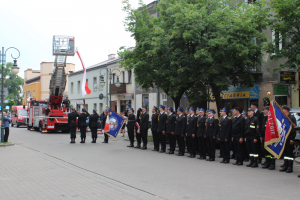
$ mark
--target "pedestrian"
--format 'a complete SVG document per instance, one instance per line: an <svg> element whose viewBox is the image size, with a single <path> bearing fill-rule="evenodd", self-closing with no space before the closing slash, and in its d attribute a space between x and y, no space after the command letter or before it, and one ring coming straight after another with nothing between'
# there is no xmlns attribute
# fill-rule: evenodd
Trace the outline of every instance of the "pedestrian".
<svg viewBox="0 0 300 200"><path fill-rule="evenodd" d="M148 130L149 114L147 112L147 108L148 107L144 106L142 108L142 113L140 117L140 128L142 140L143 141L143 145L142 150L146 150L147 148L148 139L147 141L148 134Z"/></svg>
<svg viewBox="0 0 300 200"><path fill-rule="evenodd" d="M215 111L216 110L212 109L208 111L207 110L208 116L208 117L206 121L206 129L204 135L205 139L206 138L207 151L209 158L205 160L207 161L215 161L216 138L218 134L218 119L215 119L214 117Z"/></svg>
<svg viewBox="0 0 300 200"><path fill-rule="evenodd" d="M223 154L223 160L220 162L226 164L230 162L230 145L231 133L232 123L230 119L229 119L227 115L228 113L227 109L225 107L220 111L221 117L219 124L218 139L220 143L220 150L222 150Z"/></svg>
<svg viewBox="0 0 300 200"><path fill-rule="evenodd" d="M8 115L7 115L4 111L2 115L3 115L4 130L5 130L4 138L4 142L8 142L9 132L9 120L10 120Z"/></svg>
<svg viewBox="0 0 300 200"><path fill-rule="evenodd" d="M260 112L258 108L258 103L256 102L252 102L251 104L251 108L254 109L254 115L258 120L259 124L262 124L262 120L264 116L263 112ZM259 156L257 160L258 162L258 164L260 164L262 159L262 144L260 140L260 138L257 142L257 146L259 147L258 152ZM259 128L259 134L261 131L261 125Z"/></svg>
<svg viewBox="0 0 300 200"><path fill-rule="evenodd" d="M232 130L231 128L232 137L231 139L234 145L236 158L236 162L232 165L236 165L239 166L243 165L244 159L244 150L245 146L244 141L245 123L245 118L241 116L241 110L239 107L235 107L232 114L233 114L232 123Z"/></svg>
<svg viewBox="0 0 300 200"><path fill-rule="evenodd" d="M102 122L103 126L103 130L104 129L106 122L108 111L106 110L104 110L104 116ZM104 133L104 141L101 143L108 143L109 137L108 133Z"/></svg>
<svg viewBox="0 0 300 200"><path fill-rule="evenodd" d="M175 149L176 145L175 131L175 127L176 117L173 113L173 108L170 107L169 106L167 111L168 113L167 121L166 136L167 136L169 137L170 151L166 153L168 154L174 154Z"/></svg>
<svg viewBox="0 0 300 200"><path fill-rule="evenodd" d="M96 143L96 142L98 135L97 136L98 124L99 116L96 111L97 110L93 110L93 114L91 116L90 114L89 122L89 126L91 130L91 131L92 142L90 143ZM106 135L105 133L104 135Z"/></svg>
<svg viewBox="0 0 300 200"><path fill-rule="evenodd" d="M75 109L74 108L70 111L72 112L68 114L68 124L70 127L70 134L71 142L69 143L75 143L76 135L76 126L77 128L76 123L77 117L79 117L79 116Z"/></svg>
<svg viewBox="0 0 300 200"><path fill-rule="evenodd" d="M185 145L184 136L186 131L187 119L183 112L184 111L182 107L178 107L177 112L177 116L175 126L175 136L179 149L179 153L176 155L180 156L184 156L185 152Z"/></svg>
<svg viewBox="0 0 300 200"><path fill-rule="evenodd" d="M185 145L187 150L187 153L190 153L190 148L189 150L190 146L188 143L189 141L187 139L187 135L186 137L187 133L186 135L187 131L187 125L186 126L186 132L184 136L185 138L184 137L185 141ZM188 122L190 116L189 112L189 108L186 108L185 113L186 118L187 116L187 124Z"/></svg>
<svg viewBox="0 0 300 200"><path fill-rule="evenodd" d="M248 117L246 120L245 130L244 137L245 138L244 140L246 144L247 151L249 154L250 163L247 165L245 166L254 168L258 167L258 159L259 153L258 148L259 150L260 146L258 146L258 140L260 140L259 123L259 122L258 118L254 116L254 110L253 108L249 108L248 111Z"/></svg>
<svg viewBox="0 0 300 200"><path fill-rule="evenodd" d="M125 133L125 126L126 126L125 122L124 122L121 128L122 137L126 136L124 135ZM120 112L120 114L124 119L128 117L124 117L126 116L122 113L124 112Z"/></svg>
<svg viewBox="0 0 300 200"><path fill-rule="evenodd" d="M82 112L79 116L78 119L78 128L80 129L81 135L81 142L79 143L85 143L86 137L86 130L87 126L86 121L87 119L90 115L83 107ZM90 120L89 123L91 123Z"/></svg>
<svg viewBox="0 0 300 200"><path fill-rule="evenodd" d="M284 164L282 169L278 171L282 172L291 173L293 172L294 155L293 152L294 147L294 143L296 135L296 131L293 125L289 135L286 139L286 141L284 151L285 155L284 160ZM295 124L296 124L296 120L294 116L290 114L290 108L286 105L282 107L282 109L286 116L288 116L291 121Z"/></svg>
<svg viewBox="0 0 300 200"><path fill-rule="evenodd" d="M64 104L67 110L68 113L70 109L70 101L67 96L65 100L63 100L63 106Z"/></svg>
<svg viewBox="0 0 300 200"><path fill-rule="evenodd" d="M128 111L129 114L127 120L127 125L128 135L130 143L131 144L126 147L134 147L134 135L135 121L134 123L135 119L134 110L133 108L129 108Z"/></svg>
<svg viewBox="0 0 300 200"><path fill-rule="evenodd" d="M151 128L153 140L154 145L154 149L151 151L159 151L159 141L158 130L157 132L158 128L158 112L157 114L158 108L154 106L152 110L151 123Z"/></svg>
<svg viewBox="0 0 300 200"><path fill-rule="evenodd" d="M187 157L194 158L195 158L197 149L197 142L196 138L197 130L197 123L198 119L195 114L195 110L192 106L189 110L189 113L190 115L187 122L187 130L186 132L187 142L188 140L187 144L189 145L190 153L189 151L190 155Z"/></svg>
<svg viewBox="0 0 300 200"><path fill-rule="evenodd" d="M206 160L206 138L202 137L204 136L205 128L206 118L205 109L201 108L200 107L198 122L198 126L199 124L197 131L198 142L198 146L200 157L198 159L202 160Z"/></svg>
<svg viewBox="0 0 300 200"><path fill-rule="evenodd" d="M158 121L158 128L159 142L161 146L161 150L158 152L162 153L165 153L166 149L166 128L167 116L164 111L165 107L162 105L160 105L159 110L160 114L159 112Z"/></svg>
<svg viewBox="0 0 300 200"><path fill-rule="evenodd" d="M136 126L135 129L136 127L136 134L137 146L136 146L133 148L141 149L141 138L140 125L141 115L142 111L141 108L138 108L136 120L135 118L135 123L136 121L139 125L139 127Z"/></svg>
<svg viewBox="0 0 300 200"><path fill-rule="evenodd" d="M247 162L249 161L249 154L247 148L244 148L244 159L245 157L244 161ZM243 115L241 116L245 118L245 120L247 120L248 116L249 115L245 112L247 111L242 111L241 115Z"/></svg>
<svg viewBox="0 0 300 200"><path fill-rule="evenodd" d="M99 117L100 124L102 131L104 128L105 124L101 123L103 122L104 115L105 117L104 110L102 110L102 112Z"/></svg>

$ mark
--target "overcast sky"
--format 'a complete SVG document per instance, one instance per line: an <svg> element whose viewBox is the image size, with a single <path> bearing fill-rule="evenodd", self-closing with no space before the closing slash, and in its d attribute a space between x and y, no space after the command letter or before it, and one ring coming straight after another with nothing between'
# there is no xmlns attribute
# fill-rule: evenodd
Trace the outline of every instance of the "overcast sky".
<svg viewBox="0 0 300 200"><path fill-rule="evenodd" d="M20 51L21 55L17 62L20 69L19 76L24 77L24 71L28 68L39 69L41 62L54 62L54 57L52 54L52 41L53 35L68 35L75 36L75 46L79 49L86 67L93 65L107 59L108 53L116 53L121 46L134 46L135 42L125 30L123 22L126 15L122 10L122 0L110 0L106 1L102 0L3 0L1 3L0 22L1 20L0 48L17 47ZM76 63L76 70L82 69L78 57L68 57L67 62ZM12 62L11 54L18 55L14 49L7 52L7 62ZM138 5L138 0L130 0L131 4L136 8ZM145 5L155 0L144 0Z"/></svg>

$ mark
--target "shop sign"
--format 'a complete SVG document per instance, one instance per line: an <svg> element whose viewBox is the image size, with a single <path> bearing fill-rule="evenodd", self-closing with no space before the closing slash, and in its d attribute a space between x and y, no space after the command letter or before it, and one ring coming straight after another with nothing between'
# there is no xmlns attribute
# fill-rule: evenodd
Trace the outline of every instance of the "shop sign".
<svg viewBox="0 0 300 200"><path fill-rule="evenodd" d="M124 93L124 98L127 99L133 99L133 94L129 93Z"/></svg>
<svg viewBox="0 0 300 200"><path fill-rule="evenodd" d="M294 84L296 83L295 78L295 72L282 72L281 70L280 75L280 83L285 84Z"/></svg>
<svg viewBox="0 0 300 200"><path fill-rule="evenodd" d="M286 85L274 84L274 95L288 95L289 93L289 89L288 85Z"/></svg>

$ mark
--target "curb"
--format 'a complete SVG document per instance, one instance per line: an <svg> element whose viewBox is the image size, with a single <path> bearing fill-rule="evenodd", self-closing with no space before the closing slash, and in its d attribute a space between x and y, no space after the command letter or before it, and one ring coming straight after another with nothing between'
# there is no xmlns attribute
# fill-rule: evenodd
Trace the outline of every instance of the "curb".
<svg viewBox="0 0 300 200"><path fill-rule="evenodd" d="M12 146L16 144L13 142L9 142L9 144L0 143L0 147Z"/></svg>

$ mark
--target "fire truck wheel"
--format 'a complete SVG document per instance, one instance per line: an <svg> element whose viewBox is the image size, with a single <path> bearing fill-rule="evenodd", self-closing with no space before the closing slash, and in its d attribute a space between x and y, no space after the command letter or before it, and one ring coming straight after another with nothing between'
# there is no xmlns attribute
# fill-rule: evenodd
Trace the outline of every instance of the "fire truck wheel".
<svg viewBox="0 0 300 200"><path fill-rule="evenodd" d="M19 127L19 123L17 123L16 126Z"/></svg>
<svg viewBox="0 0 300 200"><path fill-rule="evenodd" d="M30 128L28 124L27 125L27 130L30 130Z"/></svg>

